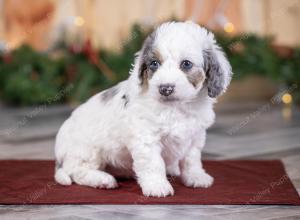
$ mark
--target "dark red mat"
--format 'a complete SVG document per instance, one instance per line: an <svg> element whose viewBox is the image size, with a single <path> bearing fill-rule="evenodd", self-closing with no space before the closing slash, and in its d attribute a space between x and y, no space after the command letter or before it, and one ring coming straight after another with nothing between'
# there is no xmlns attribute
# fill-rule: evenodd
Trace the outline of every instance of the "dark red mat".
<svg viewBox="0 0 300 220"><path fill-rule="evenodd" d="M237 204L241 205L260 204L273 204L300 205L300 198L287 175L281 162L279 161L205 161L204 165L206 169L211 175L215 177L215 183L211 188L205 189L193 189L183 186L178 179L169 179L175 190L175 196L163 198L149 198L143 196L140 189L134 180L118 180L119 188L112 190L104 190L75 185L65 187L57 184L53 181L54 165L54 161L11 161L0 161L0 204L200 204L204 205L213 204L224 204L228 205Z"/></svg>

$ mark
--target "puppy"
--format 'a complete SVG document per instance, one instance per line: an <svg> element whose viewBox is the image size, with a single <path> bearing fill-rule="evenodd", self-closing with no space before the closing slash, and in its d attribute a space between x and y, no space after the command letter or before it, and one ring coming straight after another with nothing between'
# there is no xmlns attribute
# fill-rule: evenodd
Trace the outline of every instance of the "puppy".
<svg viewBox="0 0 300 220"><path fill-rule="evenodd" d="M213 124L215 116L213 109L216 97L225 91L230 82L232 74L231 67L223 52L216 44L213 34L193 22L172 22L161 24L145 41L141 49L137 54L129 78L113 87L95 95L85 103L78 107L64 123L57 134L55 148L56 164L55 180L62 185L69 185L73 182L82 185L98 188L117 188L117 182L113 175L120 174L135 177L145 196L164 197L175 193L166 175L180 176L182 183L188 187L208 187L212 185L214 179L202 168L201 153L205 143L206 129Z"/></svg>

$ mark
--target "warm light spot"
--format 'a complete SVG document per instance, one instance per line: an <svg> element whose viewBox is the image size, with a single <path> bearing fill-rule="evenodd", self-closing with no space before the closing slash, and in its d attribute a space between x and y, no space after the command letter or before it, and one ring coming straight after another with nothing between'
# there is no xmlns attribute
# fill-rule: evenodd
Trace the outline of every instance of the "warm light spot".
<svg viewBox="0 0 300 220"><path fill-rule="evenodd" d="M285 93L282 97L282 102L285 104L290 104L292 101L292 95L288 93Z"/></svg>
<svg viewBox="0 0 300 220"><path fill-rule="evenodd" d="M83 18L79 16L75 18L74 23L76 26L83 26L85 22Z"/></svg>
<svg viewBox="0 0 300 220"><path fill-rule="evenodd" d="M224 26L224 31L228 33L230 33L234 31L234 27L233 23L229 22L227 22Z"/></svg>

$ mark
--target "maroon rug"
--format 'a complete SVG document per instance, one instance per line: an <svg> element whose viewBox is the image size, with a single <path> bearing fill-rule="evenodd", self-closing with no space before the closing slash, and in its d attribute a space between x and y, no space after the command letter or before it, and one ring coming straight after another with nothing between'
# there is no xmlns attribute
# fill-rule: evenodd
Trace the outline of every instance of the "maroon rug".
<svg viewBox="0 0 300 220"><path fill-rule="evenodd" d="M216 204L231 205L236 204L240 205L261 204L273 204L300 205L300 199L298 194L287 175L281 162L279 161L205 161L204 165L206 169L211 175L215 177L215 183L211 188L205 189L194 189L183 186L178 179L169 179L175 190L175 196L171 196L164 198L153 198L143 196L140 189L134 180L118 179L119 188L112 190L104 190L81 186L73 184L72 186L61 186L55 183L53 179L54 167L54 161L25 161L10 160L8 161L0 161L0 204L199 204L203 205Z"/></svg>

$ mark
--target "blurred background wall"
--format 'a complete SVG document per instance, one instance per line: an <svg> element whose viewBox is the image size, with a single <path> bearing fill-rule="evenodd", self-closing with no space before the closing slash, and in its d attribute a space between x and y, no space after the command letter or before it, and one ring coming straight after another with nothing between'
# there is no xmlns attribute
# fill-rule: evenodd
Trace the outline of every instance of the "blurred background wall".
<svg viewBox="0 0 300 220"><path fill-rule="evenodd" d="M135 23L140 23L146 26L150 26L172 18L172 17L180 20L192 19L215 30L225 28L226 31L234 33L243 32L252 32L261 35L274 35L277 43L294 46L300 44L300 31L298 31L300 18L300 0L232 0L228 1L212 0L208 1L200 0L109 0L25 0L1 0L2 10L0 14L1 19L0 32L0 38L3 42L7 42L10 47L14 48L25 42L38 49L46 49L52 41L60 37L61 31L63 28L71 41L74 33L78 32L91 39L94 46L99 47L116 49L128 37L130 28Z"/></svg>

